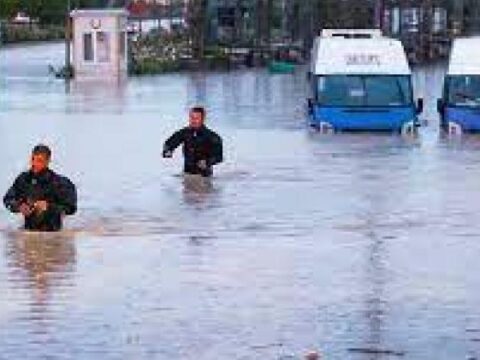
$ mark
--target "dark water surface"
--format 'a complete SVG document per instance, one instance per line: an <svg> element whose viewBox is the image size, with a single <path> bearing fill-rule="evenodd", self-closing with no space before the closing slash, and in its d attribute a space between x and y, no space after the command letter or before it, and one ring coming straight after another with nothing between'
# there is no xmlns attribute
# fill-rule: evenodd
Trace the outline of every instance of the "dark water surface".
<svg viewBox="0 0 480 360"><path fill-rule="evenodd" d="M430 121L417 140L387 135L350 135L322 136L311 132L305 127L304 108L306 94L305 73L273 77L263 70L205 74L178 74L134 79L117 87L102 85L73 85L66 94L64 83L49 78L46 65L63 61L61 44L0 49L0 193L7 189L16 173L24 169L31 146L43 140L55 149L53 168L68 175L79 185L80 213L67 221L66 231L55 235L26 234L17 230L20 220L0 210L0 359L301 359L308 351L319 351L327 359L410 359L447 360L480 358L480 181L480 136L447 141L439 139L434 105L441 88L443 66L416 69L415 80L418 95L428 97L425 119ZM224 136L227 159L210 185L179 177L180 155L171 163L160 158L164 137L184 123L189 105L204 103L209 109L209 124Z"/></svg>

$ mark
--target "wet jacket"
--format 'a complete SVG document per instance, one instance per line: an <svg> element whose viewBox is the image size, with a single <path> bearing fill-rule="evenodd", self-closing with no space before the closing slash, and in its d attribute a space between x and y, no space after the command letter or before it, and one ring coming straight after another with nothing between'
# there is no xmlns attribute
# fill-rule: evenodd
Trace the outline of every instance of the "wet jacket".
<svg viewBox="0 0 480 360"><path fill-rule="evenodd" d="M35 213L25 218L25 229L36 231L57 231L62 229L62 219L64 215L73 215L77 209L77 196L75 187L68 178L61 176L50 170L47 170L39 174L35 174L30 171L25 172L19 175L12 186L8 191L4 198L4 204L12 213L18 213L20 205L24 203L31 206L37 201L45 201L49 204L47 209L43 214Z"/></svg>
<svg viewBox="0 0 480 360"><path fill-rule="evenodd" d="M223 146L221 137L217 134L204 126L199 129L195 129L188 127L182 129L173 134L166 142L164 146L164 156L174 151L178 146L183 145L184 163L184 171L188 174L198 174L207 177L213 175L212 167L217 164L223 162ZM205 169L199 168L198 163L203 160L206 160L207 168Z"/></svg>

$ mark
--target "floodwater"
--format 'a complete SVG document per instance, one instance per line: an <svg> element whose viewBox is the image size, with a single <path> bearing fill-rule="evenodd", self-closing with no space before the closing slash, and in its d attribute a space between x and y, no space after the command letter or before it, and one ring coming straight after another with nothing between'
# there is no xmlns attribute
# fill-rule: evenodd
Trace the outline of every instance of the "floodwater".
<svg viewBox="0 0 480 360"><path fill-rule="evenodd" d="M263 70L202 74L179 74L131 79L126 85L72 85L68 90L62 82L48 77L47 64L59 65L63 58L61 44L0 49L0 190L5 191L17 173L25 168L31 146L42 140L54 148L53 168L71 177L79 187L80 212L67 221L65 232L53 235L27 234L19 230L20 219L0 210L0 359L301 359L314 350L327 359L375 360L400 358L433 360L480 359L480 182L480 137L441 140L434 105L442 83L443 65L415 70L416 93L427 97L426 125L417 139L367 134L326 136L313 133L305 126L304 109L306 91L305 74L271 76ZM226 159L209 185L181 178L181 156L169 162L160 158L163 139L185 122L187 107L198 103L208 106L210 125L224 136Z"/></svg>

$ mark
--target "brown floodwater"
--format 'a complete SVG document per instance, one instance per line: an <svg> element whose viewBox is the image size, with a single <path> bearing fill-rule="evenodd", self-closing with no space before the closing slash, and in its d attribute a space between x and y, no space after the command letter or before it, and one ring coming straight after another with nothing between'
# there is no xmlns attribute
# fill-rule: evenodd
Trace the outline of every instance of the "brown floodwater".
<svg viewBox="0 0 480 360"><path fill-rule="evenodd" d="M0 49L0 192L5 192L17 173L25 168L31 146L42 140L54 149L54 169L71 177L79 189L79 214L67 220L65 230L57 234L25 233L19 230L20 219L0 210L0 359L300 359L313 350L330 359L407 359L444 360L480 358L480 221L480 136L446 140L440 138L434 106L442 85L443 65L415 69L416 94L428 98L424 120L429 121L415 140L390 135L348 134L325 136L309 131L305 121L306 77L302 68L294 75L271 76L264 70L241 70L228 73L180 74L135 78L117 86L97 84L69 86L48 76L47 64L59 65L64 57L60 44ZM226 161L209 184L181 177L181 154L172 161L161 160L162 141L173 131L184 124L189 105L207 105L209 125L224 136Z"/></svg>

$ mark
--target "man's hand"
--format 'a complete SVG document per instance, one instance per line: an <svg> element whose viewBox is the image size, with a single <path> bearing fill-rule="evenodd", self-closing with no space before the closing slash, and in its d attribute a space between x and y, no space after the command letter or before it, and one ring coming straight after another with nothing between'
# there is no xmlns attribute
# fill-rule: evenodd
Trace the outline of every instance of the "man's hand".
<svg viewBox="0 0 480 360"><path fill-rule="evenodd" d="M203 170L207 170L208 166L207 161L205 160L201 160L199 161L198 161L197 165L199 169Z"/></svg>
<svg viewBox="0 0 480 360"><path fill-rule="evenodd" d="M26 203L22 203L19 207L18 209L21 214L25 217L29 217L33 212L33 210L31 206Z"/></svg>
<svg viewBox="0 0 480 360"><path fill-rule="evenodd" d="M48 203L45 201L36 201L34 204L34 208L37 213L42 213L46 211L47 211L48 207Z"/></svg>

